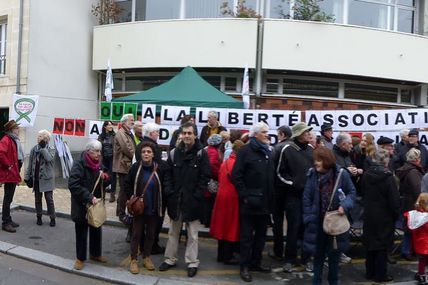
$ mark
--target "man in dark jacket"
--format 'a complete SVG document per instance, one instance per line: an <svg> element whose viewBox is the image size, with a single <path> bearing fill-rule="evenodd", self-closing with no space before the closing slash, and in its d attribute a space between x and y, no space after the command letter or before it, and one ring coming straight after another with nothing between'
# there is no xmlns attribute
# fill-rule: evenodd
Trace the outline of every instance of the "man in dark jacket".
<svg viewBox="0 0 428 285"><path fill-rule="evenodd" d="M279 260L283 259L284 249L284 238L283 227L285 207L285 188L284 184L280 181L276 174L274 179L275 185L275 193L273 219L273 227L274 243L272 257ZM272 152L272 156L274 163L275 169L277 167L282 148L289 142L292 135L291 129L287 126L284 125L277 129L278 139L278 143L274 147Z"/></svg>
<svg viewBox="0 0 428 285"><path fill-rule="evenodd" d="M332 150L333 148L333 132L332 125L328 123L325 123L321 125L321 141L324 145L326 147Z"/></svg>
<svg viewBox="0 0 428 285"><path fill-rule="evenodd" d="M397 162L396 166L399 167L403 166L406 161L406 154L411 148L415 148L421 151L421 160L420 164L424 171L426 171L428 166L428 152L425 146L421 145L419 141L419 131L416 129L412 129L409 131L408 138L408 143L400 149L400 153L398 153L397 158L398 164Z"/></svg>
<svg viewBox="0 0 428 285"><path fill-rule="evenodd" d="M165 253L165 260L159 267L159 271L165 271L176 265L178 259L177 255L179 238L183 221L186 225L188 238L186 248L185 261L188 265L187 273L189 277L195 276L199 265L198 254L198 232L201 226L200 221L202 214L204 197L203 193L206 188L211 175L211 170L207 153L202 147L196 138L196 126L189 122L181 126L182 141L177 148L170 152L167 163L168 168L165 174L164 189L164 193L167 204L168 215L171 219L171 222L168 235L169 235Z"/></svg>
<svg viewBox="0 0 428 285"><path fill-rule="evenodd" d="M232 173L232 181L236 188L239 196L240 204L240 220L241 224L240 235L240 277L246 282L252 282L252 277L248 271L270 272L270 268L267 268L261 265L263 248L265 244L268 219L272 211L273 194L274 166L269 145L268 126L264 123L257 123L251 127L249 135L250 137L250 142L241 148L237 155L236 161Z"/></svg>
<svg viewBox="0 0 428 285"><path fill-rule="evenodd" d="M394 147L394 153L397 154L401 152L401 148L406 147L404 146L408 143L409 139L408 135L410 130L406 128L404 129L402 129L399 134L401 139L400 142L395 144Z"/></svg>
<svg viewBox="0 0 428 285"><path fill-rule="evenodd" d="M287 229L286 247L284 257L285 261L284 272L290 272L294 271L297 264L297 243L303 232L303 224L302 217L303 213L302 206L302 197L307 177L307 172L313 165L313 148L308 145L312 127L308 127L304 122L300 122L292 127L292 139L290 143L284 146L281 152L276 172L278 177L285 187L285 211L288 224ZM301 262L306 265L306 270L312 271L312 265L309 259L311 257L302 251Z"/></svg>
<svg viewBox="0 0 428 285"><path fill-rule="evenodd" d="M222 131L226 131L226 128L222 126L218 120L218 113L215 111L209 111L208 114L208 120L207 125L202 128L200 136L200 142L203 146L207 146L207 141L210 136L214 134L218 134Z"/></svg>

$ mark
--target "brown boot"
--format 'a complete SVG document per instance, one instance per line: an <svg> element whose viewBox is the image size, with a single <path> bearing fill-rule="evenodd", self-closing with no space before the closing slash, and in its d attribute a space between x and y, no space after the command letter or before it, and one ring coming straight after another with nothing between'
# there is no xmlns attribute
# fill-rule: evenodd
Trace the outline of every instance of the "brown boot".
<svg viewBox="0 0 428 285"><path fill-rule="evenodd" d="M110 197L109 202L112 203L116 201L115 195L114 191L113 193L110 193Z"/></svg>
<svg viewBox="0 0 428 285"><path fill-rule="evenodd" d="M84 266L84 261L82 261L78 259L77 258L74 265L74 269L77 270L82 270Z"/></svg>
<svg viewBox="0 0 428 285"><path fill-rule="evenodd" d="M2 225L2 230L7 231L5 232L15 233L16 231L16 229L9 223L7 224Z"/></svg>
<svg viewBox="0 0 428 285"><path fill-rule="evenodd" d="M150 257L147 257L143 258L143 265L147 270L151 271L155 270L155 268L152 261L151 261Z"/></svg>
<svg viewBox="0 0 428 285"><path fill-rule="evenodd" d="M130 265L130 272L133 274L137 274L139 273L139 269L138 264L136 259L132 259Z"/></svg>

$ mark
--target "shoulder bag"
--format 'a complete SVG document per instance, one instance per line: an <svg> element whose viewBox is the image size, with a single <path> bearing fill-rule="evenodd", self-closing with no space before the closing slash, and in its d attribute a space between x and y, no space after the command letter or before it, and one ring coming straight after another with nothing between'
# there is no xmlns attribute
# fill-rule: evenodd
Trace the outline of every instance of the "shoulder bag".
<svg viewBox="0 0 428 285"><path fill-rule="evenodd" d="M103 181L101 178L101 172L100 172L92 191L93 195L96 188L100 181L101 181L101 187L102 199L98 203L90 205L87 208L87 220L88 224L96 228L98 228L103 225L103 224L106 220L107 216L106 211L104 198Z"/></svg>
<svg viewBox="0 0 428 285"><path fill-rule="evenodd" d="M143 191L142 195L138 196L136 194L138 178L142 167L142 163L140 163L137 173L135 177L134 186L134 193L131 197L126 203L126 206L129 213L134 216L139 216L144 214L145 203L144 202L144 195L147 189L149 184L153 177L157 169L157 165L155 163L154 169L151 175L145 185Z"/></svg>

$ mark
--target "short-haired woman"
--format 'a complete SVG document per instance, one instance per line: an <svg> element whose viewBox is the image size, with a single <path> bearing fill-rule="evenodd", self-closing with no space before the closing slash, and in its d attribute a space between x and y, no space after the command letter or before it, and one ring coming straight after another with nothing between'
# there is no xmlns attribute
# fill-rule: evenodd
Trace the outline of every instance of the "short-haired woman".
<svg viewBox="0 0 428 285"><path fill-rule="evenodd" d="M144 195L144 213L141 215L134 215L132 227L131 252L130 272L134 274L139 273L137 258L139 245L142 253L143 261L143 265L146 269L151 271L155 269L152 261L150 258L150 254L155 241L157 225L159 220L162 215L162 183L164 175L162 167L155 162L154 158L156 151L156 147L153 143L146 141L142 141L139 146L140 153L135 154L140 155L141 159L134 163L125 179L125 190L128 200L134 193L138 196ZM144 245L141 245L141 239L145 229Z"/></svg>
<svg viewBox="0 0 428 285"><path fill-rule="evenodd" d="M37 220L37 225L43 225L42 216L42 197L44 193L47 206L47 211L50 218L50 226L53 227L56 225L55 218L55 209L53 195L53 190L55 189L54 172L54 165L55 149L53 146L49 146L50 134L47 130L39 130L37 138L37 144L31 150L28 164L24 180L30 188L33 188L35 197L35 204Z"/></svg>
<svg viewBox="0 0 428 285"><path fill-rule="evenodd" d="M322 284L322 275L325 258L328 257L328 278L329 284L338 284L339 263L340 253L346 251L349 245L349 232L346 232L336 237L337 243L337 248L334 248L333 237L325 233L323 229L323 220L327 211L337 210L344 215L348 215L353 206L355 198L355 188L348 172L341 169L336 163L336 159L334 153L330 149L321 146L315 149L313 154L314 160L314 167L310 168L303 195L303 217L305 229L304 234L303 248L306 252L314 254L313 268L313 284ZM339 180L336 190L334 192L334 187L338 178Z"/></svg>
<svg viewBox="0 0 428 285"><path fill-rule="evenodd" d="M87 237L89 228L89 245L90 259L99 262L106 263L107 259L101 254L102 248L102 227L96 228L89 225L86 217L87 211L87 205L94 205L104 201L100 200L104 197L105 186L109 183L109 178L106 170L102 170L101 155L102 144L97 140L90 140L87 144L84 151L79 158L74 161L68 182L68 186L71 193L71 218L75 224L76 246L76 254L77 258L74 265L74 269L81 270L84 266L84 261L86 260L87 248Z"/></svg>

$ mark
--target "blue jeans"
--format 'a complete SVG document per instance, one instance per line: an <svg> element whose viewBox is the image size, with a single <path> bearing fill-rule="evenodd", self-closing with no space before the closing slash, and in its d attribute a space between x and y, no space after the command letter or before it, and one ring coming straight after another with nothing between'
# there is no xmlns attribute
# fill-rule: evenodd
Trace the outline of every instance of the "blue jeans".
<svg viewBox="0 0 428 285"><path fill-rule="evenodd" d="M340 253L337 249L333 249L333 237L328 235L324 233L321 225L318 230L316 245L316 250L313 261L313 280L312 284L317 285L322 284L323 267L326 256L328 257L328 281L330 285L337 285L338 281L339 265Z"/></svg>

